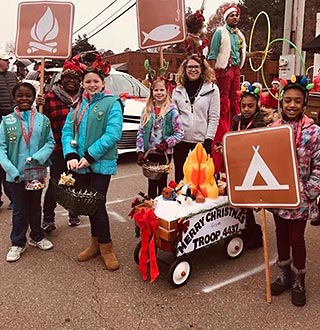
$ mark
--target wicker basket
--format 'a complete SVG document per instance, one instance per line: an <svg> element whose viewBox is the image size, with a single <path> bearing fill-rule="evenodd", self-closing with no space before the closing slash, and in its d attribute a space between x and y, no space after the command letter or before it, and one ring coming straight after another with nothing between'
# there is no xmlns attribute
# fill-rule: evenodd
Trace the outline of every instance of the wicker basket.
<svg viewBox="0 0 320 330"><path fill-rule="evenodd" d="M166 164L161 164L153 162L148 161L146 162L142 165L143 175L148 178L152 180L158 180L165 174L171 173L170 172L172 167L166 152L164 152L164 154L166 158ZM155 152L156 148L152 148L147 151L145 155L145 159L148 160L148 155Z"/></svg>
<svg viewBox="0 0 320 330"><path fill-rule="evenodd" d="M105 197L91 188L80 184L76 181L74 186L59 185L57 181L53 179L50 179L50 183L52 187L55 196L56 202L60 204L72 214L75 215L86 215L91 216L95 214L99 206L105 202Z"/></svg>

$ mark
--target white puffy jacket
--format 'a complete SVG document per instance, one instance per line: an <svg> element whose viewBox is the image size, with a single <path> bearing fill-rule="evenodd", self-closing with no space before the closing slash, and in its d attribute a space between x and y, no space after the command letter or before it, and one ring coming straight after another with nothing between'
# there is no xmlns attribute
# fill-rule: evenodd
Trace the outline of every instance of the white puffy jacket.
<svg viewBox="0 0 320 330"><path fill-rule="evenodd" d="M182 141L192 143L203 143L205 139L214 139L219 121L220 115L220 94L218 86L213 83L204 83L198 95L195 100L193 105L191 105L190 100L186 91L185 87L181 86L176 87L173 92L172 98L177 106L181 117L184 130L184 136Z"/></svg>

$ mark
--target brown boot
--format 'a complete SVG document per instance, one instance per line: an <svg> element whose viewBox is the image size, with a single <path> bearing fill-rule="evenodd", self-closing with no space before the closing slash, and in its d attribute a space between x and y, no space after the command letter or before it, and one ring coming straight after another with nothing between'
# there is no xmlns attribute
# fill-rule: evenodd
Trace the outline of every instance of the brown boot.
<svg viewBox="0 0 320 330"><path fill-rule="evenodd" d="M90 259L99 253L99 245L97 237L91 237L91 243L89 247L84 250L79 254L77 258L80 262L89 260Z"/></svg>
<svg viewBox="0 0 320 330"><path fill-rule="evenodd" d="M111 271L114 271L120 268L120 265L115 254L113 250L113 246L112 242L108 242L110 243L99 244L99 246L100 252L104 262L107 269Z"/></svg>

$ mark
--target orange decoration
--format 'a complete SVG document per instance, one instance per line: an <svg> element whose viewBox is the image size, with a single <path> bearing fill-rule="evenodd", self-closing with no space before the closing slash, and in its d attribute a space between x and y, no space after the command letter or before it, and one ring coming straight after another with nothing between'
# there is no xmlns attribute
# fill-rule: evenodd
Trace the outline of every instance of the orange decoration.
<svg viewBox="0 0 320 330"><path fill-rule="evenodd" d="M215 168L211 157L206 152L201 143L198 143L194 149L190 152L184 164L183 170L184 174L184 178L183 180L184 184L189 184L193 195L198 195L199 191L204 197L212 199L216 199L218 196L218 188L216 182L214 178L214 172Z"/></svg>

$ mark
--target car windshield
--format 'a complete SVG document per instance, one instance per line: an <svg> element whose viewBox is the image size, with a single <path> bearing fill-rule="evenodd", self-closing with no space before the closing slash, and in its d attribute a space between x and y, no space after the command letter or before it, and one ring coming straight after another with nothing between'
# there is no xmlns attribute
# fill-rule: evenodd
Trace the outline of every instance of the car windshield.
<svg viewBox="0 0 320 330"><path fill-rule="evenodd" d="M111 94L115 95L119 95L122 93L126 93L130 96L142 98L148 98L149 94L149 91L140 81L128 74L115 72L117 73L111 72L109 76L105 78L106 85L106 89L110 91ZM47 71L45 75L45 92L47 92L52 88L53 84L57 82L60 78L61 74L60 72L51 72ZM34 71L28 73L26 79L31 80L39 80L39 72Z"/></svg>
<svg viewBox="0 0 320 330"><path fill-rule="evenodd" d="M106 86L106 87L112 94L117 95L121 94L122 93L127 93L131 96L138 97L147 98L149 94L149 92L147 88L137 80L132 77L128 75L112 74L112 73L107 77L105 78Z"/></svg>

